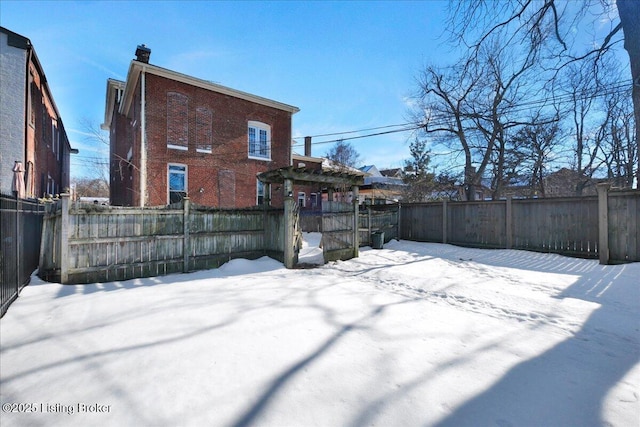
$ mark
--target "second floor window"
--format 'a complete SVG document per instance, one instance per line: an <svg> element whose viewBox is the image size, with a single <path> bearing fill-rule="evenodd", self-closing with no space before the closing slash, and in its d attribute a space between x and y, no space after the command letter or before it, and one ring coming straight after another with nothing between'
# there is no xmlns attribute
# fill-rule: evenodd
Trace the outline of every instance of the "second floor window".
<svg viewBox="0 0 640 427"><path fill-rule="evenodd" d="M189 130L188 119L188 97L183 94L175 92L167 92L167 147L173 149L188 150L188 134Z"/></svg>
<svg viewBox="0 0 640 427"><path fill-rule="evenodd" d="M248 125L248 154L249 158L262 159L271 160L271 133L270 126L260 122L250 121Z"/></svg>

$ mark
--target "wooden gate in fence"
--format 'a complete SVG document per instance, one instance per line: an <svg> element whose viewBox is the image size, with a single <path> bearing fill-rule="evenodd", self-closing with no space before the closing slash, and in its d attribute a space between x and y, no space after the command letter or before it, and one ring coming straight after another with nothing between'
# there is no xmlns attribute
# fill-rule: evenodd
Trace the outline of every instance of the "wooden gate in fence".
<svg viewBox="0 0 640 427"><path fill-rule="evenodd" d="M322 238L323 254L325 262L350 259L358 256L359 241L358 218L353 203L331 202L324 202L322 216Z"/></svg>

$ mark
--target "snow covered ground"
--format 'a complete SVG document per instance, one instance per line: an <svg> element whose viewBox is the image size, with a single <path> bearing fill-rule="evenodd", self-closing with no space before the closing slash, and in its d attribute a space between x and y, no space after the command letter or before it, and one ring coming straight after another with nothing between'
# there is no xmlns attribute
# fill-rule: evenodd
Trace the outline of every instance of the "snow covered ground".
<svg viewBox="0 0 640 427"><path fill-rule="evenodd" d="M288 270L272 259L234 260L215 270L120 282L72 286L45 283L35 277L0 322L1 426L205 426L568 426L638 426L640 417L640 263L601 267L597 261L518 251L465 249L448 245L393 241L380 250L362 248L359 259L333 263L314 269Z"/></svg>

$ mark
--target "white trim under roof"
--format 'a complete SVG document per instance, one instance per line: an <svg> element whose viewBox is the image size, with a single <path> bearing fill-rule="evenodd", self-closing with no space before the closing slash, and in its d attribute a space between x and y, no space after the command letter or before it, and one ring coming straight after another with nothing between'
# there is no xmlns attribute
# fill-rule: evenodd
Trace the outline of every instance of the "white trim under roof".
<svg viewBox="0 0 640 427"><path fill-rule="evenodd" d="M105 111L104 121L100 128L104 130L109 130L110 128L113 117L113 111L116 100L116 95L117 91L123 91L125 87L125 82L109 78L107 81L106 92Z"/></svg>
<svg viewBox="0 0 640 427"><path fill-rule="evenodd" d="M233 89L204 80L193 77L160 67L132 60L130 65L124 90L123 102L121 103L119 112L126 115L129 111L138 77L144 67L145 73L152 74L172 80L198 87L208 90L248 101L273 108L285 111L294 114L298 112L300 108L255 95Z"/></svg>

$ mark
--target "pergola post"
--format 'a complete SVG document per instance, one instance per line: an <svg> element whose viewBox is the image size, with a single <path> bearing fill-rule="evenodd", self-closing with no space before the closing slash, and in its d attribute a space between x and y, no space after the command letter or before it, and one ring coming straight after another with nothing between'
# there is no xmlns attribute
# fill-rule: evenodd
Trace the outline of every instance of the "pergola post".
<svg viewBox="0 0 640 427"><path fill-rule="evenodd" d="M351 188L353 196L353 243L355 247L338 248L335 252L340 253L339 257L352 255L356 257L359 255L359 205L358 201L359 187L364 181L363 175L343 172L330 172L289 166L272 170L258 174L258 179L265 184L282 184L284 188L284 237L283 262L286 268L294 268L298 260L298 254L296 244L297 201L293 198L293 183L302 185L321 184L327 187L328 191L329 201L323 204L323 211L332 211L333 193L335 188Z"/></svg>
<svg viewBox="0 0 640 427"><path fill-rule="evenodd" d="M285 268L293 269L296 263L296 257L294 245L295 245L295 238L294 234L295 226L294 210L293 187L293 181L290 179L285 179L284 182L284 261Z"/></svg>

